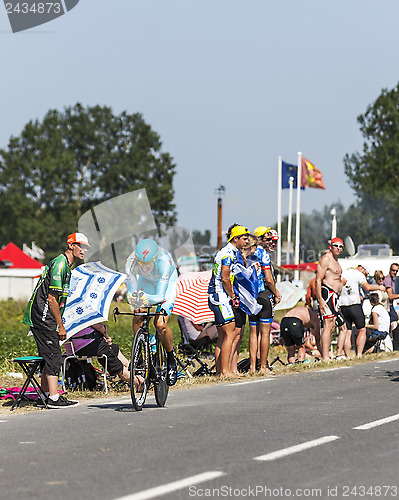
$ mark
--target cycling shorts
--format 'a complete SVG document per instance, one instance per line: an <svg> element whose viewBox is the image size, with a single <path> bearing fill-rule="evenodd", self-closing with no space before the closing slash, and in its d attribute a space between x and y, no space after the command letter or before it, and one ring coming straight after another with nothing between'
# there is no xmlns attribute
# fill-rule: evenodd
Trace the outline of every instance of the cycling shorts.
<svg viewBox="0 0 399 500"><path fill-rule="evenodd" d="M303 323L299 318L293 317L286 317L282 319L280 326L280 333L284 341L285 346L289 347L294 345L298 347L302 346L305 341L304 331L305 331Z"/></svg>
<svg viewBox="0 0 399 500"><path fill-rule="evenodd" d="M321 288L321 294L324 301L326 305L326 310L324 315L322 315L320 309L319 310L321 325L323 327L325 318L326 319L336 318L336 327L341 327L345 322L342 314L338 306L338 294L331 288L327 284L322 283Z"/></svg>
<svg viewBox="0 0 399 500"><path fill-rule="evenodd" d="M39 356L43 357L44 361L41 366L42 373L54 376L58 376L61 367L63 363L63 359L59 342L59 336L57 331L53 330L46 330L34 328L30 328L38 348Z"/></svg>
<svg viewBox="0 0 399 500"><path fill-rule="evenodd" d="M219 297L219 293L214 293L209 295L208 301L208 305L211 311L214 313L216 326L222 326L228 323L235 321L235 316L233 308L230 301L224 299L228 296L222 298L223 302L221 302L221 298Z"/></svg>
<svg viewBox="0 0 399 500"><path fill-rule="evenodd" d="M351 331L353 323L357 329L361 329L365 327L365 316L361 304L352 304L354 305L342 306L340 308L343 316L347 327Z"/></svg>
<svg viewBox="0 0 399 500"><path fill-rule="evenodd" d="M270 324L272 323L274 315L274 297L269 290L264 290L258 294L257 301L262 307L261 311L256 315L249 315L249 323L251 326L255 326L259 324L259 323Z"/></svg>
<svg viewBox="0 0 399 500"><path fill-rule="evenodd" d="M246 323L246 316L247 316L245 312L238 308L233 308L234 315L235 319L235 324L236 328L242 328Z"/></svg>

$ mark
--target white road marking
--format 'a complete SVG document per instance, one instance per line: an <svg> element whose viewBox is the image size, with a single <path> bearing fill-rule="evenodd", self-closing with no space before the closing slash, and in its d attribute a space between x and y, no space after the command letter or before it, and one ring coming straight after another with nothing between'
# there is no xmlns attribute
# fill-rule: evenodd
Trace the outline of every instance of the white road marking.
<svg viewBox="0 0 399 500"><path fill-rule="evenodd" d="M271 378L265 378L257 380L241 382L236 382L227 384L227 386L233 386L250 384L264 382L273 381L277 379L273 377L269 377Z"/></svg>
<svg viewBox="0 0 399 500"><path fill-rule="evenodd" d="M394 361L398 361L398 358L394 358L392 359L382 360L375 362L378 363L385 363Z"/></svg>
<svg viewBox="0 0 399 500"><path fill-rule="evenodd" d="M399 420L399 414L397 414L392 416L381 419L362 425L353 428L353 429L362 430L366 430L389 423L394 421Z"/></svg>
<svg viewBox="0 0 399 500"><path fill-rule="evenodd" d="M283 449L263 455L254 458L254 460L265 461L271 461L293 454L321 445L340 439L340 437L336 436L325 436L320 438Z"/></svg>
<svg viewBox="0 0 399 500"><path fill-rule="evenodd" d="M317 370L318 373L323 372L328 372L340 370L351 368L353 367L351 366L340 366L342 367L338 367L334 368Z"/></svg>
<svg viewBox="0 0 399 500"><path fill-rule="evenodd" d="M150 499L192 486L199 483L210 480L215 479L226 474L219 471L209 471L180 480L169 483L133 494L122 497L116 500L145 500Z"/></svg>

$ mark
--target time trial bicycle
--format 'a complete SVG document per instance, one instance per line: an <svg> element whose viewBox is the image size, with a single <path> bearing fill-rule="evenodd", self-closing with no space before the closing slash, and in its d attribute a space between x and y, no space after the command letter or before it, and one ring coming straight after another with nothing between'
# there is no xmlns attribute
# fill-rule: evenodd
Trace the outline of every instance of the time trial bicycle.
<svg viewBox="0 0 399 500"><path fill-rule="evenodd" d="M118 315L128 315L142 318L142 324L137 331L133 340L130 369L130 390L133 407L137 411L141 411L144 405L148 391L153 383L156 402L159 407L164 407L167 399L169 388L166 381L167 375L167 364L165 351L160 341L159 334L155 330L155 343L150 342L151 335L149 329L149 325L150 319L160 313L151 312L151 308L160 304L153 304L149 306L140 306L139 310L132 312L120 312L118 307L114 308L113 313L115 323ZM135 384L135 378L136 374L140 376L144 379L144 383L140 384Z"/></svg>

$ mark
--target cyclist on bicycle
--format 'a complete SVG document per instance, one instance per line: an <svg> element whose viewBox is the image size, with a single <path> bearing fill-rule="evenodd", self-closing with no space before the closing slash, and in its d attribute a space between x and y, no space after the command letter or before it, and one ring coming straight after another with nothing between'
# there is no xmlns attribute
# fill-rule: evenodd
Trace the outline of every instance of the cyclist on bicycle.
<svg viewBox="0 0 399 500"><path fill-rule="evenodd" d="M126 283L128 291L128 301L136 310L143 306L162 302L157 308L154 324L167 355L167 383L170 387L177 382L177 366L173 351L173 333L168 324L169 317L173 308L176 294L177 270L172 258L168 252L158 246L156 242L151 239L144 239L137 244L135 250L131 253L126 262L125 271L128 277ZM135 334L142 323L141 317L133 317L133 330Z"/></svg>

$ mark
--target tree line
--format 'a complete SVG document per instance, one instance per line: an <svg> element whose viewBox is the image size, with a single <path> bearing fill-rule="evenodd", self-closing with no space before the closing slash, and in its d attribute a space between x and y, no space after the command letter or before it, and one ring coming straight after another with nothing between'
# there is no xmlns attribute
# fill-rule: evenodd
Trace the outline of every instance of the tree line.
<svg viewBox="0 0 399 500"><path fill-rule="evenodd" d="M9 240L20 246L33 240L46 251L47 257L52 257L64 248L66 235L76 230L79 217L93 206L116 196L145 187L157 224L173 225L176 219L173 184L175 165L170 154L163 151L160 137L144 120L140 113L130 114L123 112L116 116L109 107L84 107L79 103L72 107L66 107L63 111L49 110L42 121L30 121L18 137L11 137L7 148L0 150L0 242L5 245Z"/></svg>
<svg viewBox="0 0 399 500"><path fill-rule="evenodd" d="M61 111L49 110L42 121L30 121L18 137L11 137L7 147L0 150L0 245L12 241L20 246L34 240L51 257L64 248L66 233L76 230L79 217L93 206L116 196L138 189L145 188L157 223L172 227L176 220L173 183L176 167L170 154L163 151L160 137L139 113L114 115L111 108L103 106L85 107L78 103ZM333 204L337 211L338 230L340 235L350 235L355 243L388 243L395 253L399 253L399 233L396 228L399 212L399 84L391 90L383 89L375 101L367 107L366 112L357 118L364 141L363 151L345 155L344 161L345 173L356 195L356 202L346 209L340 202ZM308 251L323 251L331 233L331 205L301 216L301 228L302 256ZM209 242L210 234L209 229L203 233L193 231L194 240L201 244ZM282 230L284 237L288 221L284 220Z"/></svg>

